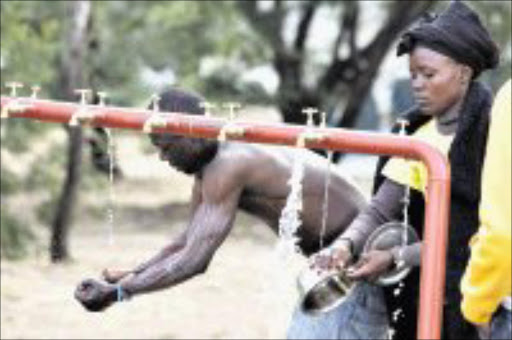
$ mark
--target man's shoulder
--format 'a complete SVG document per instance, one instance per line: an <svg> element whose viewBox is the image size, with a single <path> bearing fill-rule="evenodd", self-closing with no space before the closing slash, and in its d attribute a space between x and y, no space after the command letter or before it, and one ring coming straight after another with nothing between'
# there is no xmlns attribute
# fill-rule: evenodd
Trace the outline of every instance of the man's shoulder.
<svg viewBox="0 0 512 340"><path fill-rule="evenodd" d="M235 164L234 169L245 169L249 167L257 166L259 164L273 162L281 158L286 157L286 151L282 148L271 145L265 145L242 143L230 143L219 149L217 160L216 161L223 166L227 165L231 168L232 164Z"/></svg>

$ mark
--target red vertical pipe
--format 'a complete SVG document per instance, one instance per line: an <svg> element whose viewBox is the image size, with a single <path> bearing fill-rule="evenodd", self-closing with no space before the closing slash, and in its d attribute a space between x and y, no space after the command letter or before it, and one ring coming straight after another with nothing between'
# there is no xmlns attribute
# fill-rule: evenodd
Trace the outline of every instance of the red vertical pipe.
<svg viewBox="0 0 512 340"><path fill-rule="evenodd" d="M307 147L349 151L355 153L398 156L421 160L428 168L429 178L426 196L425 226L421 260L420 299L418 326L418 339L440 339L444 292L450 192L450 168L446 157L427 144L411 138L388 134L354 131L344 129L332 128L323 129L283 124L268 124L241 122L236 122L236 126L244 127L244 135L232 139L240 141L272 144L295 145L299 136L306 131L321 134L322 138L308 141ZM96 116L90 121L91 125L116 128L141 129L146 121L154 112L143 109L134 109L111 107L100 107L91 105L83 106L77 104L35 99L1 97L2 110L17 101L18 109L9 110L9 117L31 118L43 121L64 123L69 122L73 114L84 109ZM221 130L226 124L225 120L200 116L192 116L176 113L160 113L167 118L165 125L152 130L159 132L171 132L194 137L209 138L217 138Z"/></svg>

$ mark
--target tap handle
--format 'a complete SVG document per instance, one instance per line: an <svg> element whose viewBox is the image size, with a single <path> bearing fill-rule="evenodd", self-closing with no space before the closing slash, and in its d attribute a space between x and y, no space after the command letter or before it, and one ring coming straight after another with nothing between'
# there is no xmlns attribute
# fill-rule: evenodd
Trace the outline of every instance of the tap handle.
<svg viewBox="0 0 512 340"><path fill-rule="evenodd" d="M212 115L211 111L209 110L216 108L217 105L214 104L210 102L204 101L199 104L200 107L204 108L206 118L207 117L211 117Z"/></svg>
<svg viewBox="0 0 512 340"><path fill-rule="evenodd" d="M23 88L24 86L24 84L20 82L14 81L10 82L5 83L6 87L10 88L11 92L10 94L12 97L16 97L17 95L17 89L19 88Z"/></svg>
<svg viewBox="0 0 512 340"><path fill-rule="evenodd" d="M89 96L92 94L92 90L90 89L75 89L74 92L75 93L80 95L80 104L82 105L86 105L88 101Z"/></svg>
<svg viewBox="0 0 512 340"><path fill-rule="evenodd" d="M303 109L302 108L302 113L306 115L307 115L307 121L306 125L311 128L314 124L313 117L313 115L319 112L318 109L311 107L307 107Z"/></svg>
<svg viewBox="0 0 512 340"><path fill-rule="evenodd" d="M232 102L227 102L229 103L224 103L223 106L224 107L229 109L229 118L230 120L234 120L236 118L238 111L241 107L241 105L240 103Z"/></svg>

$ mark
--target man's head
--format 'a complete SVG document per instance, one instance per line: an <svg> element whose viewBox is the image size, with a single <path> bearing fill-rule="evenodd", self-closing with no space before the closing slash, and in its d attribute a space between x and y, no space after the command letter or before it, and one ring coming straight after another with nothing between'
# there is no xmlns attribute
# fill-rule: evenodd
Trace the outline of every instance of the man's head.
<svg viewBox="0 0 512 340"><path fill-rule="evenodd" d="M150 137L153 145L160 149L160 158L168 162L179 170L189 174L193 174L198 172L215 157L218 146L216 141L211 140L187 137L170 133L151 133ZM159 106L160 111L178 113L200 115L204 115L204 110L201 105L204 100L199 96L190 92L186 92L178 89L169 89L159 94L160 97ZM147 108L152 109L152 104Z"/></svg>
<svg viewBox="0 0 512 340"><path fill-rule="evenodd" d="M430 15L423 18L412 28L405 32L402 36L397 49L397 56L407 53L411 56L409 61L413 94L418 104L424 113L434 115L440 115L463 98L468 88L470 81L478 76L484 70L495 67L499 61L499 51L476 13L460 1L453 1L445 11L438 15Z"/></svg>

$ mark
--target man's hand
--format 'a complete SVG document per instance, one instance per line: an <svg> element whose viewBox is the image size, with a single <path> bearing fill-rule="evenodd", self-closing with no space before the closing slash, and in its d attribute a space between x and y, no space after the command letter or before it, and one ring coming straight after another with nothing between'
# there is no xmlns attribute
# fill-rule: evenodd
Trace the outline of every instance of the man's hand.
<svg viewBox="0 0 512 340"><path fill-rule="evenodd" d="M132 271L125 270L105 269L102 272L102 277L105 281L109 283L114 284L120 281L120 280L133 273Z"/></svg>
<svg viewBox="0 0 512 340"><path fill-rule="evenodd" d="M77 287L74 294L75 298L88 310L94 312L102 311L108 307L117 300L117 293L115 285L106 284L92 279L88 279L81 282Z"/></svg>
<svg viewBox="0 0 512 340"><path fill-rule="evenodd" d="M309 266L319 268L323 270L341 270L347 266L351 260L352 256L349 243L347 242L336 242L336 243L327 248L324 249L312 256Z"/></svg>
<svg viewBox="0 0 512 340"><path fill-rule="evenodd" d="M347 274L350 279L360 280L364 279L368 281L374 281L382 274L389 270L393 263L393 257L390 251L373 250L362 255L357 263L352 266L347 270Z"/></svg>

